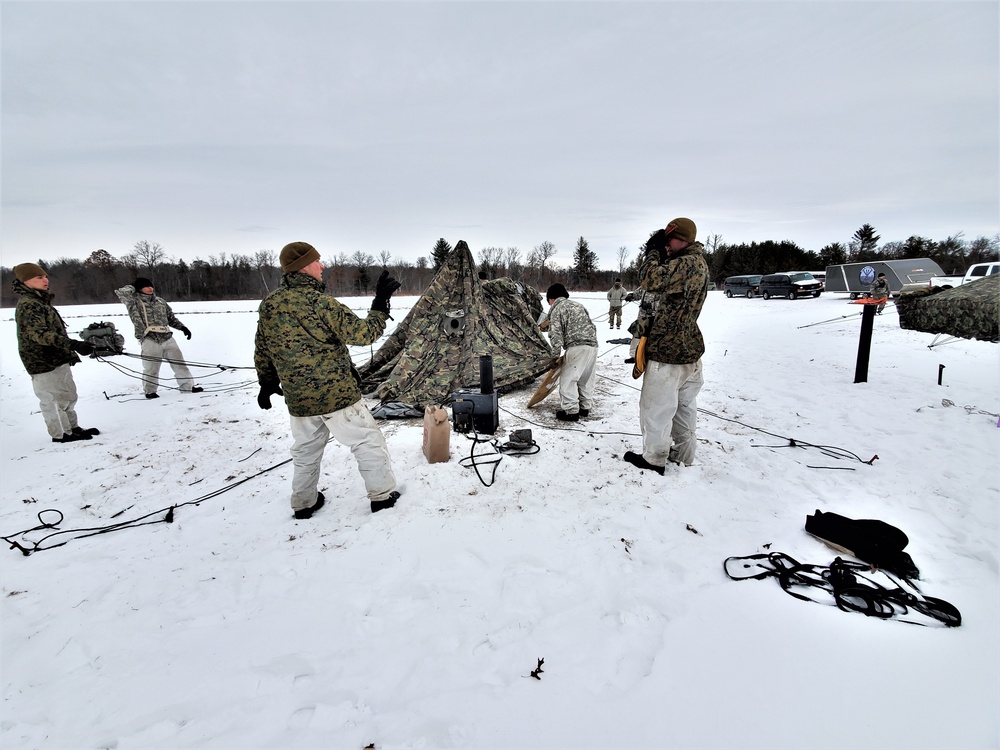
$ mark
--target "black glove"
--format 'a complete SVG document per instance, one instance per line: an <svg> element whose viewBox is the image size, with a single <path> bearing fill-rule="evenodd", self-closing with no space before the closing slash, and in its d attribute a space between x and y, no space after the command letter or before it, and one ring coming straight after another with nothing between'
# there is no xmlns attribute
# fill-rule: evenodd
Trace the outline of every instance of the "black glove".
<svg viewBox="0 0 1000 750"><path fill-rule="evenodd" d="M376 284L375 298L370 309L382 312L388 316L390 309L389 301L392 294L400 287L400 283L395 279L390 276L388 270L383 270Z"/></svg>
<svg viewBox="0 0 1000 750"><path fill-rule="evenodd" d="M185 336L187 340L191 339L192 335L190 331L187 327L181 326L179 329Z"/></svg>
<svg viewBox="0 0 1000 750"><path fill-rule="evenodd" d="M272 395L278 395L283 396L283 392L278 383L265 383L261 385L257 400L259 407L264 410L269 410L271 407L270 399Z"/></svg>
<svg viewBox="0 0 1000 750"><path fill-rule="evenodd" d="M69 345L72 350L77 353L85 356L94 353L95 347L88 342L71 339Z"/></svg>

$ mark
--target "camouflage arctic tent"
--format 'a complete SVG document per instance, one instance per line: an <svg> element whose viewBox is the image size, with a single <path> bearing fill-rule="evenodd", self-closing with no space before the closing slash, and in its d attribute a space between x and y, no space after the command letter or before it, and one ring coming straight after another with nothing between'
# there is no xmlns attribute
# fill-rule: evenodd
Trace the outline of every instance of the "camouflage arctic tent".
<svg viewBox="0 0 1000 750"><path fill-rule="evenodd" d="M526 285L507 279L480 281L468 244L461 240L421 297L367 364L360 368L363 392L377 396L383 404L400 402L415 408L421 414L425 405L444 403L455 389L480 387L479 356L492 355L495 388L501 392L529 383L552 366L554 359L547 339L538 329L536 321L542 309L539 293ZM375 416L386 416L387 412L376 408Z"/></svg>
<svg viewBox="0 0 1000 750"><path fill-rule="evenodd" d="M1000 275L994 275L941 292L938 288L928 288L901 295L896 302L901 328L962 338L996 342L1000 339L1000 309Z"/></svg>

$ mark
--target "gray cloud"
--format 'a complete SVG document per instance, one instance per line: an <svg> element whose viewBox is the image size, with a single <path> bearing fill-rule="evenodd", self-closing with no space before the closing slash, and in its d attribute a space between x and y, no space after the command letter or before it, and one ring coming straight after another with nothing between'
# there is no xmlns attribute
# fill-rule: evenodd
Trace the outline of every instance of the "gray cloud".
<svg viewBox="0 0 1000 750"><path fill-rule="evenodd" d="M4 3L2 33L3 264L60 256L84 257L98 247L123 255L140 238L158 242L175 258L279 248L292 238L312 241L327 254L389 251L407 260L428 254L437 238L530 249L545 239L558 245L557 259L568 263L576 237L585 236L609 267L622 244L634 251L652 230L678 214L694 217L702 231L733 242L786 238L814 251L832 241L846 242L862 223L872 223L885 241L920 234L937 240L963 230L967 237L998 232L998 5L990 3L88 3Z"/></svg>

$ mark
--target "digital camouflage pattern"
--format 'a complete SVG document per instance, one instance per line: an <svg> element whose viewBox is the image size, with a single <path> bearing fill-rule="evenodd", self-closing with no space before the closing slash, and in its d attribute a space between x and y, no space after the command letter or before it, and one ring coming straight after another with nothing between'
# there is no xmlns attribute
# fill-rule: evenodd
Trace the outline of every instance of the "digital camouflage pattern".
<svg viewBox="0 0 1000 750"><path fill-rule="evenodd" d="M569 299L561 297L553 302L549 312L549 324L548 333L552 351L556 354L575 346L598 346L596 328L585 308L579 303Z"/></svg>
<svg viewBox="0 0 1000 750"><path fill-rule="evenodd" d="M643 265L644 269L643 288L657 297L652 316L647 323L645 356L647 360L670 364L690 364L696 362L705 352L704 340L697 322L707 296L709 281L709 270L703 254L702 243L693 242L670 259L659 247L648 244Z"/></svg>
<svg viewBox="0 0 1000 750"><path fill-rule="evenodd" d="M150 295L137 292L132 285L127 285L116 290L115 293L124 305L134 326L136 339L141 342L145 337L162 343L172 337L172 333L151 332L144 336L147 326L166 326L179 330L183 329L183 324L175 315L167 302L155 294Z"/></svg>
<svg viewBox="0 0 1000 750"><path fill-rule="evenodd" d="M371 309L365 319L359 318L347 307L324 292L324 283L304 273L294 272L284 275L278 288L264 299L258 309L258 324L255 341L255 365L260 385L280 384L289 413L298 417L322 415L342 409L360 400L362 394L353 373L347 345L369 345L378 339L386 328L387 315Z"/></svg>
<svg viewBox="0 0 1000 750"><path fill-rule="evenodd" d="M901 295L896 301L900 328L982 341L998 342L1000 337L1000 275L993 275L942 292L939 287L930 287Z"/></svg>
<svg viewBox="0 0 1000 750"><path fill-rule="evenodd" d="M479 356L492 355L495 388L502 392L528 383L552 367L554 360L549 344L535 324L536 317L527 298L540 299L538 292L508 278L484 283L479 280L470 250L464 241L459 241L425 292L368 363L360 369L364 392L375 394L383 403L397 401L422 409L427 405L444 403L453 391L463 388L480 387Z"/></svg>
<svg viewBox="0 0 1000 750"><path fill-rule="evenodd" d="M19 356L26 370L31 375L47 373L64 364L74 365L82 360L70 347L70 339L66 332L66 325L51 303L54 295L46 291L31 289L15 278L12 283L14 293L20 295L15 312Z"/></svg>

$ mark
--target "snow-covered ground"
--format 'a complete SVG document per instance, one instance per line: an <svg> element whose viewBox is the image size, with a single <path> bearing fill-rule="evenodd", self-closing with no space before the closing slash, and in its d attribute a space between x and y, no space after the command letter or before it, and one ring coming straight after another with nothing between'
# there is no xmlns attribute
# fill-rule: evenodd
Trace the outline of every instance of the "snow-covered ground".
<svg viewBox="0 0 1000 750"><path fill-rule="evenodd" d="M696 466L651 475L621 461L625 450L638 450L637 391L625 345L601 343L597 405L589 419L570 425L554 421L555 397L527 411L530 389L501 396L499 439L515 428L531 427L540 453L501 459L490 487L460 460L473 450L468 438L452 433L450 462L430 465L422 455L420 421L383 422L403 496L395 509L372 515L353 461L345 447L330 443L320 485L328 504L309 521L294 521L289 510L289 429L281 398L268 413L257 409L252 357L256 303L176 303L174 309L195 335L179 342L188 360L222 367L197 368L204 394L186 395L163 387L157 401L142 398L133 358L87 359L75 368L81 425L102 430L89 443L51 444L17 354L12 309L0 310L0 534L10 536L63 514L57 537L47 528L17 538L40 543L35 554L2 551L2 743L3 748L496 747L828 748L987 748L1000 744L998 548L1000 361L995 344L964 341L928 350L932 335L900 330L892 306L876 322L868 382L854 384L861 309L839 294L798 301L733 299L711 293L700 321L708 344ZM722 571L726 557L780 550L805 563L830 564L836 553L803 531L805 517L817 509L890 522L907 532L924 593L954 603L964 618L960 628L920 627L795 600L771 580L733 582ZM122 306L59 307L74 332L99 319L114 321L137 352ZM604 294L570 294L590 308L602 341L628 335L607 329ZM145 518L152 524L83 537L80 531ZM400 320L414 298L396 298L393 315ZM344 299L362 315L370 299ZM173 523L159 523L174 505Z"/></svg>

